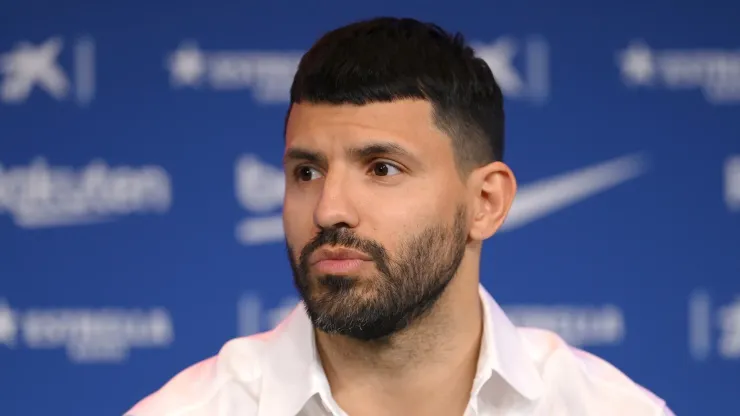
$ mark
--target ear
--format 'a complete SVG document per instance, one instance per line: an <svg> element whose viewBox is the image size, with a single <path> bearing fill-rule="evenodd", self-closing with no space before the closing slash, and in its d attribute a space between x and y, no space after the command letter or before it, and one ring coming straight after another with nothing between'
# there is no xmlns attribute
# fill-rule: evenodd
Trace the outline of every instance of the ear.
<svg viewBox="0 0 740 416"><path fill-rule="evenodd" d="M472 172L469 178L469 188L472 194L473 217L470 232L470 238L481 241L490 238L502 225L513 203L517 188L515 176L509 167L501 162L493 162Z"/></svg>

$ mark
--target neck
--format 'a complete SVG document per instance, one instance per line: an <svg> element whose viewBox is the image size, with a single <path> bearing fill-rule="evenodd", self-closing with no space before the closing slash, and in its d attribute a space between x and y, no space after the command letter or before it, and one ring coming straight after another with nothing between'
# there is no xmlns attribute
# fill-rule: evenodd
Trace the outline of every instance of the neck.
<svg viewBox="0 0 740 416"><path fill-rule="evenodd" d="M354 415L401 414L408 415L463 414L470 398L470 393L477 368L482 332L482 311L478 290L477 275L458 273L431 311L404 330L381 342L365 342L320 332L316 334L317 348L335 400L348 413Z"/></svg>

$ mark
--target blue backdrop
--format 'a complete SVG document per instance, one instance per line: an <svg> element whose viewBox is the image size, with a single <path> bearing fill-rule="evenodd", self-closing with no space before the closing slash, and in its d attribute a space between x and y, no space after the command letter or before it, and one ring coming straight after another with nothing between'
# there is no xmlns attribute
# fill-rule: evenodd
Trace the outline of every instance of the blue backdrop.
<svg viewBox="0 0 740 416"><path fill-rule="evenodd" d="M227 339L269 329L296 300L280 229L282 127L288 89L299 57L322 32L353 20L382 14L409 15L464 32L490 64L507 96L507 159L520 180L521 192L506 226L485 248L482 281L517 323L554 329L571 343L602 356L666 400L678 415L740 414L740 102L740 6L728 0L584 2L487 2L476 5L435 0L416 6L389 1L347 2L124 1L0 1L0 415L118 415L187 366L214 354Z"/></svg>

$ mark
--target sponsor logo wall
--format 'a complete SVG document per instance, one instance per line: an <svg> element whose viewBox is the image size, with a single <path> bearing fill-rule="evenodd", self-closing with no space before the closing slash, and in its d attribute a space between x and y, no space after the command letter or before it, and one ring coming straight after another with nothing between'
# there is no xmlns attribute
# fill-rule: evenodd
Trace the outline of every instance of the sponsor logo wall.
<svg viewBox="0 0 740 416"><path fill-rule="evenodd" d="M395 10L313 7L308 11L283 14L265 4L201 4L203 11L172 13L174 4L128 3L114 14L70 0L68 15L21 5L3 13L12 24L0 32L0 415L120 414L187 366L215 354L227 340L273 328L298 302L283 247L282 208L284 173L281 168L282 126L291 80L302 54L320 32L357 18L379 14L414 14L400 3ZM484 251L482 281L517 324L552 329L572 344L600 355L667 400L677 415L727 414L740 409L734 397L740 384L740 132L740 31L725 9L709 10L699 3L674 12L630 0L575 15L562 11L539 13L523 6L478 11L474 20L443 2L431 2L418 16L464 32L498 78L507 100L507 158L521 185L509 218ZM618 16L624 24L594 28L592 23Z"/></svg>

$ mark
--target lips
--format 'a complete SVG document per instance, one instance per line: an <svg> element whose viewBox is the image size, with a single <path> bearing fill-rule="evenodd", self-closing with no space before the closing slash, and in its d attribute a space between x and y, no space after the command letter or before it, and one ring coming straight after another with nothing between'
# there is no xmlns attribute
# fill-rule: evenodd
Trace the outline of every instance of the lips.
<svg viewBox="0 0 740 416"><path fill-rule="evenodd" d="M373 258L359 251L342 248L324 248L317 251L310 257L309 262L314 269L319 273L326 274L339 275L356 272L365 264Z"/></svg>
<svg viewBox="0 0 740 416"><path fill-rule="evenodd" d="M343 248L323 248L316 251L315 253L311 255L309 262L312 265L325 261L347 261L351 260L366 261L372 260L370 256L361 252L354 250Z"/></svg>

